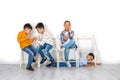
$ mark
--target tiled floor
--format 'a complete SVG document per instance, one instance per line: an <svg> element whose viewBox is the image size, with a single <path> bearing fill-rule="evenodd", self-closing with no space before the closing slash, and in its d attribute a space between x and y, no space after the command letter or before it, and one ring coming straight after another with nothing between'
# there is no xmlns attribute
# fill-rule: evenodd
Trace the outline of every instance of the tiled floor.
<svg viewBox="0 0 120 80"><path fill-rule="evenodd" d="M35 66L34 65L35 71L33 72L29 71L25 69L25 67L24 65L21 69L19 66L20 65L9 65L11 64L7 65L2 65L1 63L0 68L0 80L120 80L120 65L114 65L116 64L112 65L113 64L106 65L108 64L104 65L102 65L95 67L97 68L93 67L82 67L75 69L77 68L58 68L60 69L55 68L51 67L53 68L48 68L44 66L43 66L39 68Z"/></svg>

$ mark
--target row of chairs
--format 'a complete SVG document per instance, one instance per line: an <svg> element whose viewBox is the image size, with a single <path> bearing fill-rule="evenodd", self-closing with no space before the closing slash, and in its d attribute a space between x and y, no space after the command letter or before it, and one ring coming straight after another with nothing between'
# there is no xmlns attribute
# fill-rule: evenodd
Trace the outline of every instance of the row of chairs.
<svg viewBox="0 0 120 80"><path fill-rule="evenodd" d="M75 38L74 38L76 43L78 47L78 49L74 50L76 49L70 49L69 58L69 59L74 61L76 64L76 68L79 67L79 63L80 61L79 60L81 56L86 56L86 53L82 53L83 51L84 49L84 51L87 50L87 54L88 53L92 51L94 53L95 57L94 61L95 65L96 68L96 52L95 51L96 47L94 35L90 36L83 36L79 37L75 36ZM64 49L61 49L60 45L61 46L60 38L58 35L57 38L54 38L52 39L54 43L53 48L52 47L51 52L57 63L57 67L58 69L60 65L58 64L61 62L65 62L64 57ZM24 64L26 60L28 55L24 53L24 50L23 52L22 50L21 55L20 67ZM81 42L84 41L85 41L85 40L90 42L91 46L90 44L89 48L81 48L85 46L82 46ZM36 58L38 67L40 67L40 63L39 63L41 59L39 55L37 55ZM86 41L83 45L87 45Z"/></svg>

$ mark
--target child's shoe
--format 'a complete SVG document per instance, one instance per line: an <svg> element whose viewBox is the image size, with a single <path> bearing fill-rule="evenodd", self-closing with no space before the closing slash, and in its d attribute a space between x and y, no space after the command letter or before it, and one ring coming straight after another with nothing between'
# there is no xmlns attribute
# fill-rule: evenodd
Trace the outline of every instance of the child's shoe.
<svg viewBox="0 0 120 80"><path fill-rule="evenodd" d="M76 44L75 46L75 50L77 50L78 46Z"/></svg>
<svg viewBox="0 0 120 80"><path fill-rule="evenodd" d="M54 65L55 63L55 61L54 60L50 60L51 63L47 65L46 66L46 67L50 67Z"/></svg>
<svg viewBox="0 0 120 80"><path fill-rule="evenodd" d="M61 45L60 47L62 50L63 46L63 45Z"/></svg>
<svg viewBox="0 0 120 80"><path fill-rule="evenodd" d="M48 59L46 57L42 59L40 63L41 64L42 64Z"/></svg>
<svg viewBox="0 0 120 80"><path fill-rule="evenodd" d="M33 62L37 62L36 61L33 57Z"/></svg>
<svg viewBox="0 0 120 80"><path fill-rule="evenodd" d="M35 70L31 67L33 66L27 66L26 69L32 71L33 71Z"/></svg>
<svg viewBox="0 0 120 80"><path fill-rule="evenodd" d="M67 66L70 67L71 67L71 65L69 61L66 61Z"/></svg>

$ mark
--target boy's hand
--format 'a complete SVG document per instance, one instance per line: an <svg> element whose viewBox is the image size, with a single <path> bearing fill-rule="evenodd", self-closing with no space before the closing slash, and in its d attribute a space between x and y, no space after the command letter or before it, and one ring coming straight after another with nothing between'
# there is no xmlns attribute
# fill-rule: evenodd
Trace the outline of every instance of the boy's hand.
<svg viewBox="0 0 120 80"><path fill-rule="evenodd" d="M30 38L29 34L25 39L29 39Z"/></svg>
<svg viewBox="0 0 120 80"><path fill-rule="evenodd" d="M36 41L38 38L36 37L34 37L31 39Z"/></svg>

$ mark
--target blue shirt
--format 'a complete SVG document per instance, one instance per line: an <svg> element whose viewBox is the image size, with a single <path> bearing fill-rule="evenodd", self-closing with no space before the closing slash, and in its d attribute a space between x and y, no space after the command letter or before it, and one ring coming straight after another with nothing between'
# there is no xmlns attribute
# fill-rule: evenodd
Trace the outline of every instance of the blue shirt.
<svg viewBox="0 0 120 80"><path fill-rule="evenodd" d="M80 67L85 66L88 62L86 57L81 57L80 60L79 65Z"/></svg>

